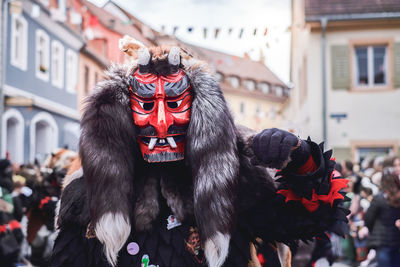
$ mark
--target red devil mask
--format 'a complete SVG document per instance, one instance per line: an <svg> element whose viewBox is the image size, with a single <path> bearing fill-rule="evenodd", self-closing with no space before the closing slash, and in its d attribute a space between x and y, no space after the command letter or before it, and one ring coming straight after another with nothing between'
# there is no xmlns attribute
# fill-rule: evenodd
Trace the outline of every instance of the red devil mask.
<svg viewBox="0 0 400 267"><path fill-rule="evenodd" d="M186 130L190 119L190 111L192 102L192 98L190 92L190 85L187 77L181 69L175 74L165 76L161 76L150 73L142 74L137 70L132 76L130 80L131 104L134 122L138 129L138 141L144 160L148 162L164 162L182 160L184 157L184 142Z"/></svg>

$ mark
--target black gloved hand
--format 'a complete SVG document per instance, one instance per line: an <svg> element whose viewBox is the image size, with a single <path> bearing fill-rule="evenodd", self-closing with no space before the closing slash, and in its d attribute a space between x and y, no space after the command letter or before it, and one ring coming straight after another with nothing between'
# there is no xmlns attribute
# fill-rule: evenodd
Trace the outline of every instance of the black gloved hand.
<svg viewBox="0 0 400 267"><path fill-rule="evenodd" d="M259 161L271 168L282 168L284 164L288 159L293 149L295 149L299 144L299 138L293 134L289 132L275 128L265 129L260 133L254 136L252 146L255 155L258 161Z"/></svg>

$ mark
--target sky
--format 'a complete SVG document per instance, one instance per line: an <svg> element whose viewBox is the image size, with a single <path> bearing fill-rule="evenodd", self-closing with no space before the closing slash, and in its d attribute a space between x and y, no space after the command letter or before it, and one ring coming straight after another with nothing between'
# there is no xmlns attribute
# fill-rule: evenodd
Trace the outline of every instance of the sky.
<svg viewBox="0 0 400 267"><path fill-rule="evenodd" d="M179 39L192 44L213 49L235 55L242 56L247 52L253 60L260 60L260 55L264 55L264 63L285 82L289 83L290 43L290 33L289 28L291 21L290 0L162 0L113 0L118 4L142 21L160 32L164 25L165 33L173 34L174 27L178 27L175 34ZM107 0L90 0L101 7ZM215 37L215 28L220 29L217 39ZM204 38L203 28L207 28L207 37ZM243 36L239 38L240 30L244 29ZM188 27L193 27L192 33L187 31ZM257 33L254 37L254 28L257 28ZM263 35L266 28L268 29L266 36ZM231 33L228 32L229 28L233 29Z"/></svg>

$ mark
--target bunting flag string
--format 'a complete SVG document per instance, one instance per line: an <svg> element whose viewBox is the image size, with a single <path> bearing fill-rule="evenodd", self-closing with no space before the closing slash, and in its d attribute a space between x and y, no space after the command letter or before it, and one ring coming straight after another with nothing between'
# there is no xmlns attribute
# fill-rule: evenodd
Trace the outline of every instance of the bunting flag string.
<svg viewBox="0 0 400 267"><path fill-rule="evenodd" d="M241 27L239 35L239 39L241 39L243 35L244 31L243 27L242 29Z"/></svg>
<svg viewBox="0 0 400 267"><path fill-rule="evenodd" d="M171 26L165 25L161 25L161 32L164 34L170 34L174 35L181 34L190 34L202 35L203 38L206 39L210 38L215 39L227 37L232 38L237 38L243 40L247 40L250 38L256 38L259 42L263 42L263 48L269 49L273 46L279 44L281 40L279 35L289 32L287 27L283 27L276 25L271 25L268 27L237 27L239 28L231 27L205 27L195 26L191 25L186 27L173 25ZM178 31L183 28L185 30Z"/></svg>
<svg viewBox="0 0 400 267"><path fill-rule="evenodd" d="M215 30L215 40L217 38L220 31L219 27L218 29L217 27Z"/></svg>
<svg viewBox="0 0 400 267"><path fill-rule="evenodd" d="M245 36L262 37L266 37L269 33L269 27L262 28L258 27L250 28L246 27L246 28L242 27L237 29L237 36L240 40ZM204 39L212 37L217 39L222 32L226 32L228 36L232 36L232 32L236 31L234 27L230 27L224 30L224 29L220 27L216 27L212 29L208 27L201 27ZM190 34L194 33L196 28L195 26L186 26L186 32ZM172 35L176 35L181 26L172 26ZM161 32L166 33L167 25L161 25ZM277 26L274 26L273 32L285 32L285 30L277 30ZM213 32L210 35L209 32ZM287 33L287 28L286 31Z"/></svg>

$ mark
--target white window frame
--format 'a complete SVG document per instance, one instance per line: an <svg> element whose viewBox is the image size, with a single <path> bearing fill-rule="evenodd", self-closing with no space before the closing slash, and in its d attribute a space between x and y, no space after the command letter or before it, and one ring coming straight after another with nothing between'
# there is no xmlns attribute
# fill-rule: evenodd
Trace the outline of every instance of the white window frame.
<svg viewBox="0 0 400 267"><path fill-rule="evenodd" d="M35 159L36 143L36 124L41 121L43 121L47 123L51 128L52 132L52 139L48 140L50 148L50 152L57 148L58 146L59 130L57 124L55 120L51 114L47 112L39 112L31 119L30 126L30 160L32 163Z"/></svg>
<svg viewBox="0 0 400 267"><path fill-rule="evenodd" d="M7 124L8 120L14 118L17 122L18 120L17 131L17 135L15 139L20 140L17 144L17 154L13 156L16 162L19 163L23 163L24 161L24 149L25 121L22 115L17 109L12 108L10 109L9 109L3 114L2 119L2 130L3 132L1 142L2 140L2 149L1 154L3 158L6 156L7 140Z"/></svg>
<svg viewBox="0 0 400 267"><path fill-rule="evenodd" d="M40 0L40 1L44 6L48 7L49 5L49 0Z"/></svg>
<svg viewBox="0 0 400 267"><path fill-rule="evenodd" d="M369 89L373 89L386 88L389 84L390 79L391 79L390 75L389 64L388 62L389 60L388 56L389 52L389 44L361 44L359 45L355 45L352 52L353 54L353 63L354 69L353 74L353 86L358 89L368 90ZM374 84L374 76L373 47L376 46L384 46L385 48L384 66L385 72L385 83L381 84ZM359 73L358 64L357 60L356 49L358 47L367 47L367 58L368 84L359 84L359 79L358 81Z"/></svg>
<svg viewBox="0 0 400 267"><path fill-rule="evenodd" d="M236 76L231 76L228 78L230 85L234 88L239 88L240 86L240 78Z"/></svg>
<svg viewBox="0 0 400 267"><path fill-rule="evenodd" d="M74 94L76 94L76 88L78 77L78 57L76 53L72 50L71 49L67 49L66 54L66 88L67 92ZM71 61L70 59L72 59L72 63Z"/></svg>
<svg viewBox="0 0 400 267"><path fill-rule="evenodd" d="M219 83L222 83L224 80L224 75L220 72L216 72L215 75L216 78Z"/></svg>
<svg viewBox="0 0 400 267"><path fill-rule="evenodd" d="M278 85L276 86L275 87L275 92L276 96L281 97L283 96L284 92L283 92L284 90L282 86Z"/></svg>
<svg viewBox="0 0 400 267"><path fill-rule="evenodd" d="M64 47L59 41L55 40L53 40L51 45L52 51L52 61L51 59L52 64L51 68L52 84L57 87L61 89L63 88L64 80ZM57 60L58 62L58 69L55 68L56 62ZM56 55L55 51L56 51L57 48L59 52L59 55Z"/></svg>
<svg viewBox="0 0 400 267"><path fill-rule="evenodd" d="M27 69L27 59L28 29L28 25L26 20L23 16L15 14L11 14L11 54L10 61L11 65L12 65L24 71L28 70ZM17 21L21 23L22 25L22 29L20 33L16 33L16 27ZM17 34L20 34L19 39L20 37L20 43L18 48L17 49L16 46L15 39ZM16 58L15 55L16 49L20 52L20 58Z"/></svg>
<svg viewBox="0 0 400 267"><path fill-rule="evenodd" d="M266 94L270 93L271 89L270 88L270 84L266 82L262 82L258 83L258 86L257 86L259 90L265 94Z"/></svg>
<svg viewBox="0 0 400 267"><path fill-rule="evenodd" d="M49 71L50 66L49 62L50 46L50 41L49 36L46 32L41 29L37 29L35 34L36 38L35 57L36 57L35 64L35 72L37 77L45 81L49 81L49 75L50 69ZM43 73L40 69L39 49L41 49L39 42L40 38L43 38L45 42L43 49L44 57L44 62L43 67L47 70Z"/></svg>
<svg viewBox="0 0 400 267"><path fill-rule="evenodd" d="M244 82L244 86L245 86L247 90L251 91L255 91L256 87L256 82L253 80L245 80Z"/></svg>
<svg viewBox="0 0 400 267"><path fill-rule="evenodd" d="M66 0L58 0L57 5L58 3L58 9L60 13L66 15Z"/></svg>

